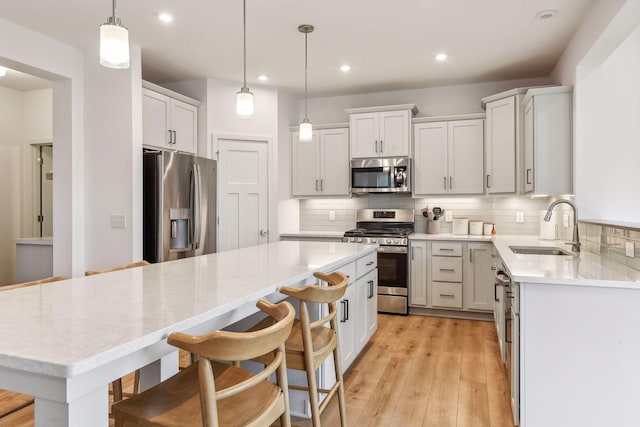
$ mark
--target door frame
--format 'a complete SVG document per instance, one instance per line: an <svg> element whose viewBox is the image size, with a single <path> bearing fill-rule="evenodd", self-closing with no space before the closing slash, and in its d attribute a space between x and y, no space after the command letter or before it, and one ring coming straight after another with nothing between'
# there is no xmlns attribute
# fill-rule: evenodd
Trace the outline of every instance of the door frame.
<svg viewBox="0 0 640 427"><path fill-rule="evenodd" d="M239 142L246 142L267 143L267 182L268 228L269 232L267 241L270 243L276 241L280 238L277 228L277 205L275 202L276 198L276 181L274 178L275 169L274 162L274 153L273 140L272 136L260 135L234 134L221 134L213 133L209 144L207 156L212 159L219 161L219 148L220 140L233 140ZM217 190L217 206L220 207L219 194ZM217 223L215 228L219 227L218 212L216 212ZM216 235L216 239L219 239L219 231ZM217 170L220 170L219 164ZM217 247L220 247L217 241Z"/></svg>

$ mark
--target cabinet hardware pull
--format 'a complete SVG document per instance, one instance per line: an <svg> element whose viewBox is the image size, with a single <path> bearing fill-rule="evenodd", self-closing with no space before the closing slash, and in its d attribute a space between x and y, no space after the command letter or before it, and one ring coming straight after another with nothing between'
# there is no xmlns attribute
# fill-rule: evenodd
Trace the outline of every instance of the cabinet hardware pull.
<svg viewBox="0 0 640 427"><path fill-rule="evenodd" d="M452 248L439 248L440 251L454 251L454 249Z"/></svg>
<svg viewBox="0 0 640 427"><path fill-rule="evenodd" d="M447 186L447 180L446 176L444 177L443 178L444 182L443 184L443 188L446 192Z"/></svg>
<svg viewBox="0 0 640 427"><path fill-rule="evenodd" d="M472 263L473 263L472 252L473 254L473 249L469 248L469 262Z"/></svg>
<svg viewBox="0 0 640 427"><path fill-rule="evenodd" d="M453 272L456 270L452 269L448 269L448 268L446 269L440 268L440 271L443 272Z"/></svg>
<svg viewBox="0 0 640 427"><path fill-rule="evenodd" d="M488 173L486 176L486 187L489 188L490 188L490 182L489 184L490 179L490 175Z"/></svg>
<svg viewBox="0 0 640 427"><path fill-rule="evenodd" d="M168 130L169 135L169 139L168 144L172 144L173 142L173 135L171 130Z"/></svg>
<svg viewBox="0 0 640 427"><path fill-rule="evenodd" d="M366 266L370 266L374 264L374 261L369 261L371 262L366 263Z"/></svg>
<svg viewBox="0 0 640 427"><path fill-rule="evenodd" d="M177 133L174 129L173 133L174 137L174 144L177 144Z"/></svg>
<svg viewBox="0 0 640 427"><path fill-rule="evenodd" d="M320 190L323 191L324 191L323 184L323 179L321 179L320 182Z"/></svg>
<svg viewBox="0 0 640 427"><path fill-rule="evenodd" d="M449 176L449 189L452 190L452 178L453 177Z"/></svg>
<svg viewBox="0 0 640 427"><path fill-rule="evenodd" d="M346 316L345 321L349 320L349 300L347 299L343 300L346 302Z"/></svg>
<svg viewBox="0 0 640 427"><path fill-rule="evenodd" d="M315 183L315 191L318 191L318 181L316 178Z"/></svg>
<svg viewBox="0 0 640 427"><path fill-rule="evenodd" d="M492 271L496 271L498 269L494 266L492 266L491 269Z"/></svg>
<svg viewBox="0 0 640 427"><path fill-rule="evenodd" d="M440 293L440 297L453 298L456 296L452 294L444 294Z"/></svg>
<svg viewBox="0 0 640 427"><path fill-rule="evenodd" d="M494 300L495 302L499 302L499 300L497 294L497 290L498 284L496 283L494 283Z"/></svg>
<svg viewBox="0 0 640 427"><path fill-rule="evenodd" d="M340 320L341 324L342 323L346 322L346 307L345 300L341 300L340 302L342 306L342 317Z"/></svg>
<svg viewBox="0 0 640 427"><path fill-rule="evenodd" d="M415 248L411 248L411 259L414 260L415 260Z"/></svg>
<svg viewBox="0 0 640 427"><path fill-rule="evenodd" d="M380 153L383 153L384 149L383 151L383 140L380 140Z"/></svg>
<svg viewBox="0 0 640 427"><path fill-rule="evenodd" d="M378 153L378 142L376 139L375 144L375 152Z"/></svg>
<svg viewBox="0 0 640 427"><path fill-rule="evenodd" d="M530 172L532 172L532 169L526 169L526 184L532 184L532 182L530 182Z"/></svg>

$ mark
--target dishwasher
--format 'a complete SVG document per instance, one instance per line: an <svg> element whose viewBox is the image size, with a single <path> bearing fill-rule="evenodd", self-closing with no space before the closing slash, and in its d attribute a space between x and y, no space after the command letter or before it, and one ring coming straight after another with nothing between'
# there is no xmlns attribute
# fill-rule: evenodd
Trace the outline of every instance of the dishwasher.
<svg viewBox="0 0 640 427"><path fill-rule="evenodd" d="M503 291L503 304L502 304L504 339L504 357L506 364L507 376L509 381L511 402L514 425L519 425L520 403L520 365L519 361L520 345L520 321L519 287L518 283L513 283L507 271L504 267L496 273L496 285L502 287Z"/></svg>

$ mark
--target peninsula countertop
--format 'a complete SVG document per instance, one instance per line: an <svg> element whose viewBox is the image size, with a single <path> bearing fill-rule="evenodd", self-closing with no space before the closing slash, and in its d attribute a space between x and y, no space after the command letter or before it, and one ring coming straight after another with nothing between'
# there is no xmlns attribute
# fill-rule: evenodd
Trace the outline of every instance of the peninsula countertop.
<svg viewBox="0 0 640 427"><path fill-rule="evenodd" d="M268 244L173 261L37 286L0 292L0 368L9 368L57 377L70 377L82 374L104 364L163 340L172 332L185 330L206 320L274 293L282 286L296 284L306 280L316 271L330 271L376 250L377 245L330 242L299 242L287 241Z"/></svg>

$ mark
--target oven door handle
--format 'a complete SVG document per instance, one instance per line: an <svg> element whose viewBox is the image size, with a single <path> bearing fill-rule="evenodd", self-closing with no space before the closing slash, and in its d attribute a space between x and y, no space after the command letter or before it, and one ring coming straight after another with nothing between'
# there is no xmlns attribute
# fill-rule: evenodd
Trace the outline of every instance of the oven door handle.
<svg viewBox="0 0 640 427"><path fill-rule="evenodd" d="M406 246L379 246L377 250L378 253L392 253L407 254L408 250Z"/></svg>
<svg viewBox="0 0 640 427"><path fill-rule="evenodd" d="M509 276L504 270L500 269L499 269L494 273L494 277L498 285L502 286L506 288L510 288L511 282L511 280Z"/></svg>

